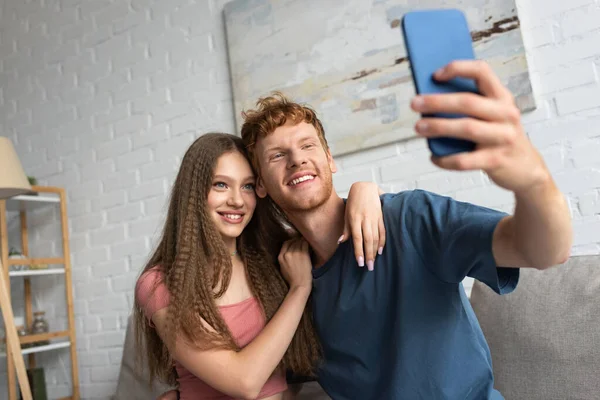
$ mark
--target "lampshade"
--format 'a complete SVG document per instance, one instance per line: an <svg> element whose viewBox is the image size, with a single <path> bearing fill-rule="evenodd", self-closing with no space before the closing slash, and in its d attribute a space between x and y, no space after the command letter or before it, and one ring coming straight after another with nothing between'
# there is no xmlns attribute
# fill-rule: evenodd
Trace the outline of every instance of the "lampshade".
<svg viewBox="0 0 600 400"><path fill-rule="evenodd" d="M0 137L0 199L4 199L32 191L31 187L13 146L10 140L5 137Z"/></svg>

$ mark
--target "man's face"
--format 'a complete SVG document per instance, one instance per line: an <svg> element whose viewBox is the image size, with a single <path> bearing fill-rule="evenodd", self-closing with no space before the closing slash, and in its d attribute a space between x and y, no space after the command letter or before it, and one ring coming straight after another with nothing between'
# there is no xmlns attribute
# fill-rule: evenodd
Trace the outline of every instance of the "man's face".
<svg viewBox="0 0 600 400"><path fill-rule="evenodd" d="M329 151L324 150L316 130L313 125L302 122L298 124L289 123L276 129L273 133L258 139L255 149L260 169L260 177L257 188L257 194L262 197L270 195L277 205L287 212L299 212L312 210L322 205L330 198L333 189L332 180L332 173L336 173L336 167Z"/></svg>

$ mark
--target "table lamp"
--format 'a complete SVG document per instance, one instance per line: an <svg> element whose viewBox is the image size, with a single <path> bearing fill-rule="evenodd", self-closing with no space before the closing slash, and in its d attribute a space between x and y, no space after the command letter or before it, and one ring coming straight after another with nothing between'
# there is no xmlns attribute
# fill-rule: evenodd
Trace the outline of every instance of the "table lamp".
<svg viewBox="0 0 600 400"><path fill-rule="evenodd" d="M16 330L10 297L8 294L8 284L3 269L2 261L0 258L0 306L4 321L7 343L7 350L12 354L23 400L31 400L32 396L19 341L18 335ZM5 137L0 137L0 201L17 195L27 193L33 191L25 174L11 141Z"/></svg>

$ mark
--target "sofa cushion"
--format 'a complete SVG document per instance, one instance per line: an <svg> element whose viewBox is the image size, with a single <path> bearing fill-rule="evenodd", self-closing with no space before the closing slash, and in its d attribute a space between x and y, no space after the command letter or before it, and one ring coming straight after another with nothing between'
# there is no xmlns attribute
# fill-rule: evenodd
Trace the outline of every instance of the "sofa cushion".
<svg viewBox="0 0 600 400"><path fill-rule="evenodd" d="M150 386L148 382L148 372L144 365L140 365L136 364L134 323L131 316L129 318L126 333L121 366L117 386L116 393L112 400L143 400L156 399L156 397L166 391L170 390L169 386L160 382L155 382Z"/></svg>
<svg viewBox="0 0 600 400"><path fill-rule="evenodd" d="M496 387L508 400L517 399L540 400L561 399L598 399L600 391L600 256L571 257L566 264L543 271L523 269L518 287L513 293L500 297L478 281L474 284L471 296L471 302L491 350Z"/></svg>

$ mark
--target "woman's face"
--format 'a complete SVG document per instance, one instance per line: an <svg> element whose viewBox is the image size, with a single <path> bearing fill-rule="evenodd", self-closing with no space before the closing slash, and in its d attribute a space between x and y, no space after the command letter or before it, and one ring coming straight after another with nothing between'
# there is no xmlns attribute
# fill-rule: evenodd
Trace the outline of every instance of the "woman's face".
<svg viewBox="0 0 600 400"><path fill-rule="evenodd" d="M255 177L250 165L245 156L236 151L224 154L218 159L207 201L208 210L216 226L226 243L240 235L251 219L256 206L255 185Z"/></svg>

